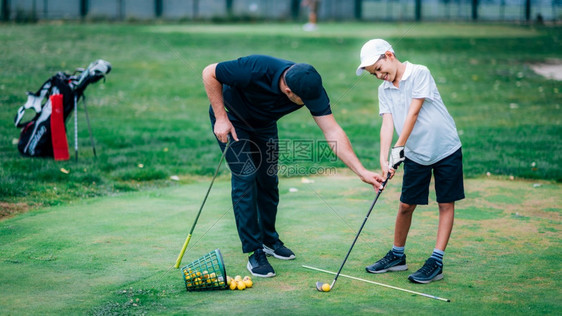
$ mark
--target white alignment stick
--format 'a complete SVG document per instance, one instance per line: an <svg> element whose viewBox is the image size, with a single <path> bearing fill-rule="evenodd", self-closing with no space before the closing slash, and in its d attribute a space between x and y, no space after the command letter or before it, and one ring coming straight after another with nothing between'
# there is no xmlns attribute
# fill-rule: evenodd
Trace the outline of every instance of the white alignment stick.
<svg viewBox="0 0 562 316"><path fill-rule="evenodd" d="M406 292L430 298L447 302L450 302L450 299L443 298L432 295L427 294L409 290L381 283L368 280L355 277L343 274L338 275L340 276L352 279L382 286L389 288ZM336 275L336 273L331 271L321 269L305 265L302 265L302 267L330 274Z"/></svg>

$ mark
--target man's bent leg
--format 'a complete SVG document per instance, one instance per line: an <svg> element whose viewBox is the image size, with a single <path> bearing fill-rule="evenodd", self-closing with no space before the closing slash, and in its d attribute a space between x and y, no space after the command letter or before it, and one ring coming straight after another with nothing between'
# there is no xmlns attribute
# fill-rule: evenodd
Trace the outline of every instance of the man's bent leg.
<svg viewBox="0 0 562 316"><path fill-rule="evenodd" d="M277 127L273 126L260 132L260 135L254 139L261 154L261 164L258 169L256 176L257 188L257 202L259 218L262 234L263 242L268 245L272 245L279 240L279 236L276 230L276 217L278 209L279 199L279 192L278 188L279 182L277 173L278 161L278 140Z"/></svg>
<svg viewBox="0 0 562 316"><path fill-rule="evenodd" d="M232 141L226 154L225 159L228 164L232 174L231 183L231 195L236 224L244 253L248 253L253 251L262 247L262 239L261 232L258 220L257 201L257 194L256 173L259 163L253 160L252 153L256 150L249 139L251 134L241 128L237 128L237 134L240 141ZM224 143L218 142L222 150L226 149ZM213 117L211 115L211 122L214 123Z"/></svg>

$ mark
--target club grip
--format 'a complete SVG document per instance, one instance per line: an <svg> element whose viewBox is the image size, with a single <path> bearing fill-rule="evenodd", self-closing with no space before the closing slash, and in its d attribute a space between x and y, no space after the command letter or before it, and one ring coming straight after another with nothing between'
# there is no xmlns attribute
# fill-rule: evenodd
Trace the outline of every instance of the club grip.
<svg viewBox="0 0 562 316"><path fill-rule="evenodd" d="M181 261L186 250L192 235L191 236L191 232L187 237L185 241L178 257L174 266L175 269L179 268Z"/></svg>

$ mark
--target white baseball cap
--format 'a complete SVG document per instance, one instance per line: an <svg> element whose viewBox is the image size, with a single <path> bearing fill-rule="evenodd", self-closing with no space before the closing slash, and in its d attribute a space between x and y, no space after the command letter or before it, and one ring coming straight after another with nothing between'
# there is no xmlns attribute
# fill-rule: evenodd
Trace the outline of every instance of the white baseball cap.
<svg viewBox="0 0 562 316"><path fill-rule="evenodd" d="M365 43L361 49L360 58L360 64L356 71L356 75L360 76L363 72L365 67L372 65L377 62L381 55L385 54L387 51L394 52L391 45L386 41L382 39L372 39Z"/></svg>

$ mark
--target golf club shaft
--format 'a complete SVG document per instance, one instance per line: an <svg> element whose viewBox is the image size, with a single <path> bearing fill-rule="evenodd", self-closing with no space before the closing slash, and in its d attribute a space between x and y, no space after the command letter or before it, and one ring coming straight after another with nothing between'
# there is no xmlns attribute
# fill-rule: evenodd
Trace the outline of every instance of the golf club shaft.
<svg viewBox="0 0 562 316"><path fill-rule="evenodd" d="M230 145L230 137L229 135L227 143L223 152L220 159L214 175L202 203L189 233L185 241L178 257L174 266L176 269L180 267L181 261L186 250L190 240L199 218L206 201L208 197L214 182L218 174L220 167L228 149Z"/></svg>
<svg viewBox="0 0 562 316"><path fill-rule="evenodd" d="M78 122L77 113L78 109L77 104L78 101L76 97L74 99L74 139L75 159L76 163L78 160Z"/></svg>
<svg viewBox="0 0 562 316"><path fill-rule="evenodd" d="M365 217L365 218L358 232L357 233L351 246L334 279L332 283L330 288L332 289L346 262L359 236L362 230L366 223L368 218L376 203L379 197L383 190L382 189L380 190L379 190L374 200L371 205L369 210ZM390 174L389 172L386 179L382 184L383 189L386 185L387 182L390 178Z"/></svg>
<svg viewBox="0 0 562 316"><path fill-rule="evenodd" d="M83 96L83 100L82 102L84 109L88 129L91 143L92 148L94 157L96 157L97 158L94 140L92 131L91 127L88 113L87 109L85 96Z"/></svg>
<svg viewBox="0 0 562 316"><path fill-rule="evenodd" d="M414 291L401 288L381 283L364 279L343 274L340 274L340 276L352 279L385 287L406 292L430 298L447 302L450 302L450 299L443 298L436 296L419 292ZM330 274L337 274L334 272L317 268L305 265L302 265L302 267Z"/></svg>

